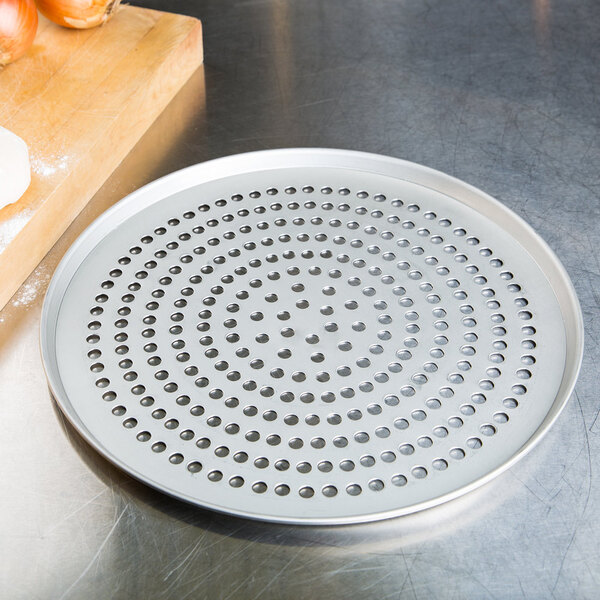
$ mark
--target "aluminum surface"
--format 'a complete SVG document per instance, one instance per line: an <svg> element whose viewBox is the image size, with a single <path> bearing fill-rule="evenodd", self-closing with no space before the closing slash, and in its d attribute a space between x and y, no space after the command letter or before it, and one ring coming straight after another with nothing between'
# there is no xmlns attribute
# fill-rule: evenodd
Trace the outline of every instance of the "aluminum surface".
<svg viewBox="0 0 600 600"><path fill-rule="evenodd" d="M523 221L484 193L439 172L397 159L347 151L300 149L238 155L191 167L146 186L107 212L80 237L57 270L47 296L42 323L43 356L54 395L73 424L102 454L142 481L181 499L236 515L289 523L334 524L375 520L427 508L467 492L507 468L539 439L560 412L574 385L582 353L581 313L569 280L555 256Z"/></svg>

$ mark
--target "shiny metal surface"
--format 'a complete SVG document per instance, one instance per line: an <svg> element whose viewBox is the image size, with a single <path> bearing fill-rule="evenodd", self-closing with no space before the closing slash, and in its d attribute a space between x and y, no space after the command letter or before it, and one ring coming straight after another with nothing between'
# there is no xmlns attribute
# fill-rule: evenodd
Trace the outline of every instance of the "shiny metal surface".
<svg viewBox="0 0 600 600"><path fill-rule="evenodd" d="M189 2L185 8L204 19L206 64L153 127L0 315L0 393L1 419L0 574L3 595L9 598L91 598L152 596L160 598L361 597L596 598L600 584L600 491L596 475L600 462L600 401L597 389L600 219L598 206L599 120L597 108L600 11L596 2L560 3L551 1L486 3L464 2ZM38 338L41 298L55 265L82 229L106 208L137 187L168 172L209 158L261 148L304 145L343 147L394 155L438 168L490 192L532 224L556 252L572 278L583 308L587 339L582 371L573 397L546 438L527 458L495 481L461 499L423 513L376 524L317 529L264 524L208 513L168 498L127 477L96 455L63 420L49 395L39 357ZM169 2L144 3L169 9Z"/></svg>

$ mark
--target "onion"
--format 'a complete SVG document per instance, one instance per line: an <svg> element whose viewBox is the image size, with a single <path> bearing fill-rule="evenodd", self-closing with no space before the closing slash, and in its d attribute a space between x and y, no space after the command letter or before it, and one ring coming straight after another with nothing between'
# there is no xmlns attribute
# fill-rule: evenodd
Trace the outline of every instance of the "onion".
<svg viewBox="0 0 600 600"><path fill-rule="evenodd" d="M77 29L86 29L101 25L108 21L119 5L121 0L36 0L37 5L41 13L53 22L66 27Z"/></svg>
<svg viewBox="0 0 600 600"><path fill-rule="evenodd" d="M32 44L36 34L38 21L37 11L33 0L0 0L0 65L6 65L21 57L29 48Z"/></svg>

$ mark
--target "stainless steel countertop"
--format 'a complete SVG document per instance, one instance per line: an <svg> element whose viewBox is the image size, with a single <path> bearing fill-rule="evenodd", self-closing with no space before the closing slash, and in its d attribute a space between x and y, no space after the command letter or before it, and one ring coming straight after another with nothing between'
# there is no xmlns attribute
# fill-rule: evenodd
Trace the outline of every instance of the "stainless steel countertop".
<svg viewBox="0 0 600 600"><path fill-rule="evenodd" d="M220 0L179 3L162 0L143 5L187 12L204 20L206 65L198 71L0 314L0 595L4 598L310 598L341 597L405 598L596 598L600 591L600 479L592 477L600 466L600 396L598 391L600 271L600 4L595 0L564 2L549 0L487 2L306 0L294 3L265 0ZM94 218L127 193L167 172L219 156L260 148L314 146L349 148L403 157L444 171L486 190L525 218L556 251L572 278L584 311L587 345L577 390L548 436L526 459L484 488L461 499L416 515L369 525L329 528L269 525L213 514L170 499L127 477L95 454L64 421L46 386L37 343L41 304L51 274L69 245Z"/></svg>

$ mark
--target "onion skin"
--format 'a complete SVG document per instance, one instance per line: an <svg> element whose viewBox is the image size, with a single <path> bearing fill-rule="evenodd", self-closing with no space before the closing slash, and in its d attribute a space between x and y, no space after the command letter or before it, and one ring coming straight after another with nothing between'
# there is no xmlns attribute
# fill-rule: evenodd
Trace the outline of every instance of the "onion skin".
<svg viewBox="0 0 600 600"><path fill-rule="evenodd" d="M8 64L23 56L32 44L37 31L38 19L36 7L33 0L0 0L0 66Z"/></svg>
<svg viewBox="0 0 600 600"><path fill-rule="evenodd" d="M77 29L89 29L103 24L109 20L120 4L120 0L36 0L37 6L41 13L50 20L57 24L68 28Z"/></svg>

